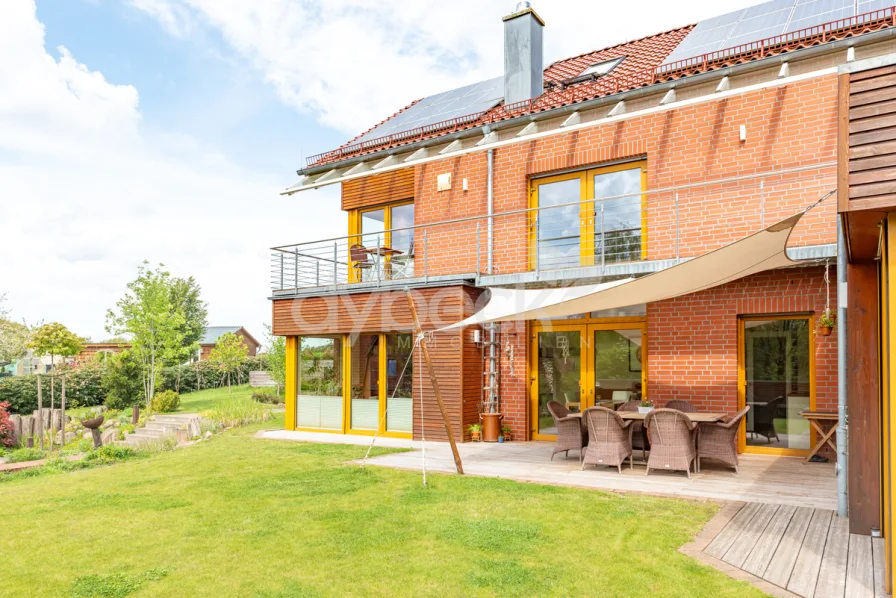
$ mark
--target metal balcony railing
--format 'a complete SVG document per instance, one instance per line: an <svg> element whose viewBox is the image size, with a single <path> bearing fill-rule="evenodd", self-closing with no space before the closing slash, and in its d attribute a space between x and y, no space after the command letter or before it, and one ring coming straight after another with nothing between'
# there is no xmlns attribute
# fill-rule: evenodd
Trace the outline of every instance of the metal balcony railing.
<svg viewBox="0 0 896 598"><path fill-rule="evenodd" d="M271 286L275 293L336 289L354 285L378 286L441 276L508 274L623 264L648 260L676 260L703 254L763 228L806 207L836 185L835 163L829 162L795 168L608 197L562 203L534 208L444 221L391 230L365 231L359 234L271 248ZM827 201L804 218L790 244L815 245L834 242L835 204Z"/></svg>

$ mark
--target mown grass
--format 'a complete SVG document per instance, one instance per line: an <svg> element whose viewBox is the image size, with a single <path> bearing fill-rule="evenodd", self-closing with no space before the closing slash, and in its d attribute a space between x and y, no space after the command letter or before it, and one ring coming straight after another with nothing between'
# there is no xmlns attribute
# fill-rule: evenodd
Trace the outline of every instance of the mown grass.
<svg viewBox="0 0 896 598"><path fill-rule="evenodd" d="M256 429L282 426L282 415L276 420L228 432L192 447L97 469L18 480L0 485L0 501L4 514L4 532L0 537L4 594L39 596L229 596L276 597L347 596L748 596L760 593L680 554L677 548L689 540L718 509L714 504L516 483L511 481L430 474L430 487L422 488L420 474L368 466L365 470L346 462L362 457L366 447L279 442L252 438Z"/></svg>

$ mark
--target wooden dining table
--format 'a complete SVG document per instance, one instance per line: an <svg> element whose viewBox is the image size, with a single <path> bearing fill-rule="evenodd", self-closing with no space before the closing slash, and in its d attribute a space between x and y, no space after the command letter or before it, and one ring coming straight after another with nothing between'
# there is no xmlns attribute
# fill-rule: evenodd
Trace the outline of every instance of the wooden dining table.
<svg viewBox="0 0 896 598"><path fill-rule="evenodd" d="M728 415L724 413L706 412L688 412L690 413L681 412L685 415L693 422L700 423L706 423L719 422ZM646 418L648 414L642 413L635 411L615 411L623 420L633 420L642 421ZM582 418L582 412L570 413L568 416Z"/></svg>

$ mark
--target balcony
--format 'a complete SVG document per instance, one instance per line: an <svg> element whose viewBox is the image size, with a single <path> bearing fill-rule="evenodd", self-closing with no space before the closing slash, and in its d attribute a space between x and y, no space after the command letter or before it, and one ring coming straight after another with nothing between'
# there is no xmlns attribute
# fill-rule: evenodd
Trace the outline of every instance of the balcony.
<svg viewBox="0 0 896 598"><path fill-rule="evenodd" d="M482 287L521 284L558 284L651 273L713 250L744 237L808 207L836 186L834 163L828 163L641 192L633 195L598 197L584 201L497 213L491 217L475 215L367 234L360 234L277 247L271 249L271 286L274 298L443 284L447 281L468 281ZM792 259L823 259L833 257L836 231L834 200L827 201L806 214L789 242ZM417 206L421 217L426 215L426 206Z"/></svg>

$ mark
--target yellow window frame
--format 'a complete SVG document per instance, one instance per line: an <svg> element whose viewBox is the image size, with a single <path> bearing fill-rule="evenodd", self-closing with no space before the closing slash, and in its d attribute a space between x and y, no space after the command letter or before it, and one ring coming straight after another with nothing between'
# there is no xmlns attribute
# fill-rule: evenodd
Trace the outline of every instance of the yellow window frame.
<svg viewBox="0 0 896 598"><path fill-rule="evenodd" d="M647 209L647 160L634 161L580 170L568 173L530 179L529 200L529 268L534 269L537 262L537 233L536 228L539 209L539 189L541 185L576 179L580 180L579 238L580 250L580 266L594 266L595 258L596 204L594 196L594 180L595 176L639 168L641 172L641 260L647 259L648 224Z"/></svg>
<svg viewBox="0 0 896 598"><path fill-rule="evenodd" d="M755 314L738 316L738 338L737 342L738 374L737 390L738 410L743 409L746 405L746 382L745 359L745 322L753 320L773 321L794 320L807 320L809 331L809 365L810 401L809 410L813 412L816 408L816 321L814 313L800 313L798 314ZM807 456L809 449L778 448L755 446L746 446L746 418L741 423L738 435L738 452L760 454L790 456ZM810 426L810 437L809 446L814 446L817 440L815 430Z"/></svg>
<svg viewBox="0 0 896 598"><path fill-rule="evenodd" d="M391 432L387 430L387 423L386 412L388 405L388 359L387 336L391 334L401 334L401 332L393 332L391 333L371 333L363 335L370 336L378 336L378 353L377 357L378 371L378 424L376 430L353 430L351 426L351 352L352 346L351 339L347 336L346 362L344 374L344 406L343 413L344 417L343 428L345 434L365 436L371 436L376 435L381 437L398 438L412 438L412 433L400 432Z"/></svg>
<svg viewBox="0 0 896 598"><path fill-rule="evenodd" d="M384 231L381 245L385 247L391 247L392 243L392 210L398 207L415 204L413 200L403 200L401 201L350 210L348 214L349 246L360 243L363 237L361 228L362 218L364 213L383 210L384 214ZM349 252L348 260L349 264L349 273L348 271L349 282L361 282ZM386 264L392 259L389 256L385 256Z"/></svg>

